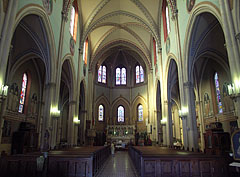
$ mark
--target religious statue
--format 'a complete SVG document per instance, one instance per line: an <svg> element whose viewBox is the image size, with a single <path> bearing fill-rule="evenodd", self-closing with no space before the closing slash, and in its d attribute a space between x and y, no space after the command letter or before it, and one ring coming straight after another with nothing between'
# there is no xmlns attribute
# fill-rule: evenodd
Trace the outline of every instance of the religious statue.
<svg viewBox="0 0 240 177"><path fill-rule="evenodd" d="M223 85L223 107L225 112L228 112L233 110L234 108L233 102L231 98L230 97L229 93L228 92L228 88L227 88L228 86L227 85L229 84L225 83Z"/></svg>
<svg viewBox="0 0 240 177"><path fill-rule="evenodd" d="M208 93L205 93L204 96L204 114L205 116L209 116L210 112L210 101Z"/></svg>

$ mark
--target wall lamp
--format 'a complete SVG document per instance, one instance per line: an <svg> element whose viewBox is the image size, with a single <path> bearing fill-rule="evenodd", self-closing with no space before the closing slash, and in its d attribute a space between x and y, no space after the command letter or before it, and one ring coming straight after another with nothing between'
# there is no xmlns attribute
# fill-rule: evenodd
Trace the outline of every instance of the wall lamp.
<svg viewBox="0 0 240 177"><path fill-rule="evenodd" d="M234 83L226 85L228 86L228 92L230 97L236 102L236 98L240 96L240 80L236 80Z"/></svg>
<svg viewBox="0 0 240 177"><path fill-rule="evenodd" d="M73 120L73 121L75 125L79 125L80 123L80 119L79 121L78 116L75 116Z"/></svg>
<svg viewBox="0 0 240 177"><path fill-rule="evenodd" d="M166 125L167 121L167 118L165 116L163 119L162 117L161 123L162 125Z"/></svg>
<svg viewBox="0 0 240 177"><path fill-rule="evenodd" d="M183 108L179 110L179 117L182 118L182 119L187 117L188 113L188 108L186 107L181 107Z"/></svg>
<svg viewBox="0 0 240 177"><path fill-rule="evenodd" d="M6 99L6 98L8 94L8 86L6 85L0 85L0 99L1 101L5 99Z"/></svg>
<svg viewBox="0 0 240 177"><path fill-rule="evenodd" d="M60 116L60 109L59 111L57 107L52 107L51 110L51 116L55 118L59 118Z"/></svg>

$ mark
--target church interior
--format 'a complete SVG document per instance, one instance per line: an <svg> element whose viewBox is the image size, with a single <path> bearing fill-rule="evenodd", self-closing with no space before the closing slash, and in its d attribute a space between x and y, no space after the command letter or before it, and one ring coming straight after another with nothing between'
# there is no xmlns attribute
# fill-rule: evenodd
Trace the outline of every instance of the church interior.
<svg viewBox="0 0 240 177"><path fill-rule="evenodd" d="M30 0L0 0L0 7L0 159L0 172L5 175L12 171L16 177L21 173L24 177L37 175L48 176L100 176L105 162L116 159L129 158L137 176L145 177L184 176L216 176L223 177L238 176L240 172L240 148L235 147L235 142L240 146L240 1L236 0ZM111 148L116 149L115 156L111 156ZM21 164L26 170L19 171ZM233 167L228 165L234 161Z"/></svg>

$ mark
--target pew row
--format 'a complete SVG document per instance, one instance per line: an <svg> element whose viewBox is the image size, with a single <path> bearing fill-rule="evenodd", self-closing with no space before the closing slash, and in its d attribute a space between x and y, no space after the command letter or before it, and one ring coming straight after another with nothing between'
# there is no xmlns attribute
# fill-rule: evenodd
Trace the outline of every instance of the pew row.
<svg viewBox="0 0 240 177"><path fill-rule="evenodd" d="M228 168L229 162L229 158L224 157L220 156L206 155L206 154L183 151L172 149L157 147L143 147L135 146L130 148L129 149L129 154L138 173L140 177L232 177Z"/></svg>
<svg viewBox="0 0 240 177"><path fill-rule="evenodd" d="M43 168L39 171L39 164L37 164L37 158L43 154L39 153L26 154L6 156L0 158L0 177L57 177L55 176L62 177L93 177L97 175L105 161L109 157L110 153L110 146L102 147L104 146L95 146L93 147L80 147L72 148L65 150L50 151L46 159L45 160Z"/></svg>

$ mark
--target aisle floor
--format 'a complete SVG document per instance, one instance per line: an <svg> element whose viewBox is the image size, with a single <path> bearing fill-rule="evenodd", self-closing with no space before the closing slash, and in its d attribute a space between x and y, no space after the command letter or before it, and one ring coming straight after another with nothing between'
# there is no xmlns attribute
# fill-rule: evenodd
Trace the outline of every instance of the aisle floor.
<svg viewBox="0 0 240 177"><path fill-rule="evenodd" d="M131 160L129 156L127 151L117 151L114 156L109 157L109 158L105 163L102 170L101 171L97 177L138 177L138 176Z"/></svg>

